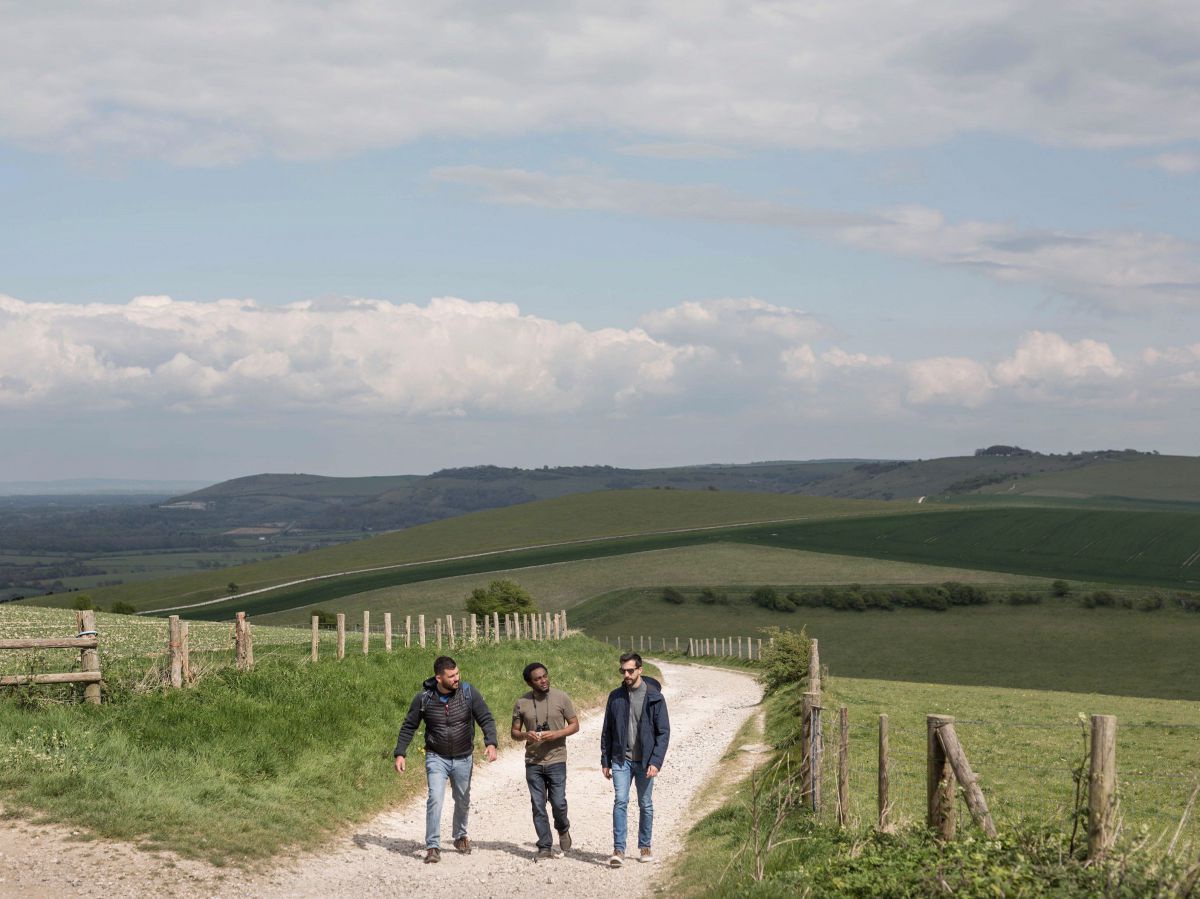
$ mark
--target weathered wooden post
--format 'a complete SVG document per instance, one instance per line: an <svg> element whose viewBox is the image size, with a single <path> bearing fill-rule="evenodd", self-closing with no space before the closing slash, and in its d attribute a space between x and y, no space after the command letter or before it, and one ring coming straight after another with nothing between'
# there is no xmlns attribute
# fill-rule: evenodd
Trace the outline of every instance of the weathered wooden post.
<svg viewBox="0 0 1200 899"><path fill-rule="evenodd" d="M840 706L839 711L839 746L838 769L838 802L837 815L838 825L843 828L847 826L849 821L849 737L848 710L847 706Z"/></svg>
<svg viewBox="0 0 1200 899"><path fill-rule="evenodd" d="M368 610L363 610L362 627L362 651L364 655L369 654L370 634L370 614Z"/></svg>
<svg viewBox="0 0 1200 899"><path fill-rule="evenodd" d="M878 807L878 829L882 832L887 832L889 828L889 749L888 716L880 713L879 718L877 803Z"/></svg>
<svg viewBox="0 0 1200 899"><path fill-rule="evenodd" d="M252 638L250 625L245 612L237 612L235 616L235 655L236 665L239 670L248 670L252 668L254 663L253 657Z"/></svg>
<svg viewBox="0 0 1200 899"><path fill-rule="evenodd" d="M1109 715L1092 715L1091 722L1090 761L1088 803L1088 860L1103 858L1111 847L1115 836L1117 770L1116 765L1116 717Z"/></svg>
<svg viewBox="0 0 1200 899"><path fill-rule="evenodd" d="M937 729L938 737L958 783L962 786L965 799L974 819L989 838L996 838L997 832L984 796L978 784L978 777L974 774L959 740L953 723L945 723Z"/></svg>
<svg viewBox="0 0 1200 899"><path fill-rule="evenodd" d="M77 639L89 637L95 639L95 645L81 648L80 653L81 671L90 674L97 679L93 682L86 682L83 691L85 703L97 705L101 704L100 665L98 650L98 633L95 620L95 612L91 610L77 612L76 616L77 628Z"/></svg>
<svg viewBox="0 0 1200 899"><path fill-rule="evenodd" d="M820 694L821 689L820 661L818 640L814 638L810 640L810 648L808 678L809 681L808 690L815 693Z"/></svg>
<svg viewBox="0 0 1200 899"><path fill-rule="evenodd" d="M345 658L345 639L346 635L345 618L345 613L339 612L336 616L337 639L336 656L339 661Z"/></svg>
<svg viewBox="0 0 1200 899"><path fill-rule="evenodd" d="M168 647L169 665L166 679L169 686L176 689L181 688L183 684L182 667L180 616L171 614L168 619Z"/></svg>
<svg viewBox="0 0 1200 899"><path fill-rule="evenodd" d="M180 625L180 644L182 675L182 681L184 685L190 684L192 680L190 665L189 624L185 619Z"/></svg>
<svg viewBox="0 0 1200 899"><path fill-rule="evenodd" d="M313 614L311 617L311 661L315 663L319 658L319 616Z"/></svg>
<svg viewBox="0 0 1200 899"><path fill-rule="evenodd" d="M498 612L492 612L492 641L498 645L500 641L500 633L499 631L500 621Z"/></svg>
<svg viewBox="0 0 1200 899"><path fill-rule="evenodd" d="M426 626L424 614L420 614L418 626L419 632L419 644L422 649L426 647Z"/></svg>
<svg viewBox="0 0 1200 899"><path fill-rule="evenodd" d="M465 645L468 639L468 632L466 616L465 616L459 619L459 623L460 625L456 632L458 639L458 645L462 646Z"/></svg>
<svg viewBox="0 0 1200 899"><path fill-rule="evenodd" d="M807 796L814 814L819 814L822 801L823 740L820 699L819 695L810 691L803 695L801 732L804 743L801 774L803 791Z"/></svg>
<svg viewBox="0 0 1200 899"><path fill-rule="evenodd" d="M446 614L446 633L449 649L455 649L455 637L454 618L452 614Z"/></svg>
<svg viewBox="0 0 1200 899"><path fill-rule="evenodd" d="M567 611L564 609L560 610L562 624L563 636L565 637L567 636L568 626Z"/></svg>
<svg viewBox="0 0 1200 899"><path fill-rule="evenodd" d="M927 826L936 832L939 838L945 840L953 839L956 832L956 811L955 804L956 780L938 733L939 728L946 724L953 724L954 718L947 716L927 715Z"/></svg>
<svg viewBox="0 0 1200 899"><path fill-rule="evenodd" d="M760 661L762 658L762 638L757 638L757 642L758 658Z"/></svg>
<svg viewBox="0 0 1200 899"><path fill-rule="evenodd" d="M439 652L442 650L443 636L443 623L440 616L435 619L436 645Z"/></svg>
<svg viewBox="0 0 1200 899"><path fill-rule="evenodd" d="M478 636L479 638L477 623L477 616L473 612L470 616L470 641L472 645L478 644Z"/></svg>
<svg viewBox="0 0 1200 899"><path fill-rule="evenodd" d="M392 616L390 612L384 612L384 644L385 652L392 653L393 647Z"/></svg>

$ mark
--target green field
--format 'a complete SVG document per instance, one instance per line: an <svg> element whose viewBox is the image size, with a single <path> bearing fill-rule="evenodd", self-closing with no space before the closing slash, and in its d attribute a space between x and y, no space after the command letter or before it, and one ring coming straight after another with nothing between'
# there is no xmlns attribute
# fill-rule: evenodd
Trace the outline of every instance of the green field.
<svg viewBox="0 0 1200 899"><path fill-rule="evenodd" d="M1141 456L1136 458L1099 463L1080 468L1034 475L986 488L981 492L1006 495L1076 499L1132 498L1177 503L1181 502L1200 503L1200 458L1173 456Z"/></svg>
<svg viewBox="0 0 1200 899"><path fill-rule="evenodd" d="M131 602L140 609L152 609L222 597L230 580L246 591L305 577L443 559L474 553L498 553L524 547L612 538L630 534L658 536L629 539L624 545L612 539L587 551L574 546L514 553L507 562L484 559L440 562L415 577L413 572L377 573L383 582L373 582L370 574L335 595L347 595L388 585L518 565L537 564L710 540L706 534L681 535L666 533L682 529L717 528L749 522L824 518L891 512L896 506L885 503L792 496L673 490L643 490L585 494L472 514L303 554L215 572L201 573L148 584L131 584L95 591L96 602L106 606L113 601ZM291 605L322 601L328 591Z"/></svg>
<svg viewBox="0 0 1200 899"><path fill-rule="evenodd" d="M726 606L690 602L680 607L663 601L659 590L622 590L582 603L571 613L571 623L596 637L642 634L658 638L761 636L760 628L772 625L792 629L805 628L822 642L822 659L835 675L933 683L975 685L1200 700L1200 668L1194 661L1200 643L1200 614L1165 609L1151 613L1121 609L1082 609L1072 600L1047 600L1043 605L956 607L942 613L920 609L862 612L802 608L793 613L772 612L742 601Z"/></svg>
<svg viewBox="0 0 1200 899"><path fill-rule="evenodd" d="M1166 511L1127 511L1045 508L967 509L935 516L909 514L848 520L780 525L767 535L757 528L736 538L768 545L908 561L1103 582L1152 584L1185 588L1200 588L1200 515Z"/></svg>
<svg viewBox="0 0 1200 899"><path fill-rule="evenodd" d="M946 579L1023 588L1032 584L1045 586L1045 581L1021 576L953 569L742 544L719 543L633 553L622 556L500 570L389 587L348 596L336 597L321 607L345 612L356 620L365 608L376 616L385 611L402 614L430 613L438 610L462 612L471 590L497 578L510 578L520 583L543 609L570 609L589 598L626 587L671 584L742 584L754 586L762 583L825 584L851 583L924 584ZM306 626L316 604L258 616L256 620L269 623Z"/></svg>

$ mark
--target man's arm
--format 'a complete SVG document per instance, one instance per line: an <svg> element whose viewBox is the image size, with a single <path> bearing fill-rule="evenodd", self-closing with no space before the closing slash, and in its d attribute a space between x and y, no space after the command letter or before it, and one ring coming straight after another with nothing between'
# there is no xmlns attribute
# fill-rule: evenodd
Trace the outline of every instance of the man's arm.
<svg viewBox="0 0 1200 899"><path fill-rule="evenodd" d="M414 698L399 731L396 746L394 751L395 765L397 771L403 773L405 766L404 760L408 748L415 734L421 719L421 696L419 692Z"/></svg>
<svg viewBox="0 0 1200 899"><path fill-rule="evenodd" d="M610 761L609 748L611 725L611 709L612 703L610 697L605 710L602 725L602 729L600 739L600 764L602 770L606 771L611 768Z"/></svg>
<svg viewBox="0 0 1200 899"><path fill-rule="evenodd" d="M655 713L652 719L652 724L654 732L654 745L649 757L647 768L655 768L655 774L662 767L669 744L670 728L666 700L661 698L654 706Z"/></svg>
<svg viewBox="0 0 1200 899"><path fill-rule="evenodd" d="M494 718L484 699L477 689L472 689L472 712L476 721L484 731L485 746L489 746L495 749L498 745L497 731Z"/></svg>

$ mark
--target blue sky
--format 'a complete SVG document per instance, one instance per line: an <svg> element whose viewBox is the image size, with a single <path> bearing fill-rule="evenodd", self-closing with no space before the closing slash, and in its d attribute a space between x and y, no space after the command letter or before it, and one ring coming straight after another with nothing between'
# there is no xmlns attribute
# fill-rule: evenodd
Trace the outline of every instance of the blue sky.
<svg viewBox="0 0 1200 899"><path fill-rule="evenodd" d="M0 403L2 480L96 477L226 478L265 470L352 474L415 472L472 463L661 465L774 458L937 456L1002 441L1053 451L1118 446L1195 453L1200 389L1200 13L1193 4L883 3L366 3L208 3L201 9L134 1L114 7L67 3L0 7L2 32L11 36L0 70Z"/></svg>

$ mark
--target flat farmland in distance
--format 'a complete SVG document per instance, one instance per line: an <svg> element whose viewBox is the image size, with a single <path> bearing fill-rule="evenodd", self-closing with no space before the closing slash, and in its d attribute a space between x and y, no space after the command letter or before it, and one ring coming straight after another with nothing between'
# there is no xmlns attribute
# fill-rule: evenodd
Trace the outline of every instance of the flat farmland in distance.
<svg viewBox="0 0 1200 899"><path fill-rule="evenodd" d="M633 589L597 597L575 608L570 622L596 638L637 635L679 637L761 636L762 627L802 628L820 640L822 661L836 674L852 677L1200 700L1200 667L1196 663L1196 647L1200 645L1200 614L1166 609L1154 612L1108 608L1084 609L1070 598L1032 606L1011 606L1001 603L971 607L954 607L944 612L916 609L858 612L806 607L790 613L768 611L735 596L729 605L704 605L690 598L683 606L666 603L657 590Z"/></svg>
<svg viewBox="0 0 1200 899"><path fill-rule="evenodd" d="M232 580L244 590L266 587L300 578L486 552L501 552L529 546L679 530L726 526L765 521L832 518L837 516L882 514L898 508L892 503L788 495L676 490L613 490L570 496L470 514L315 551L214 572L201 573L154 582L122 585L95 591L96 602L106 605L114 601L130 602L140 610L219 598ZM466 572L443 572L441 576Z"/></svg>
<svg viewBox="0 0 1200 899"><path fill-rule="evenodd" d="M515 580L528 590L543 610L571 609L588 598L625 587L702 586L709 584L740 584L754 586L779 583L814 585L859 583L868 584L918 584L954 580L1014 589L1033 585L1046 586L1044 579L810 552L744 544L718 543L641 552L618 556L487 572L382 588L313 605L257 616L255 621L306 626L316 605L331 611L343 611L358 621L364 608L372 611L373 620L386 611L399 614L465 613L465 600L472 590L500 577Z"/></svg>
<svg viewBox="0 0 1200 899"><path fill-rule="evenodd" d="M1169 511L1123 511L1088 509L994 507L987 509L968 509L936 516L906 514L859 519L781 525L764 534L761 528L736 539L763 544L856 555L1101 582L1154 584L1189 589L1200 588L1200 515Z"/></svg>

